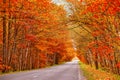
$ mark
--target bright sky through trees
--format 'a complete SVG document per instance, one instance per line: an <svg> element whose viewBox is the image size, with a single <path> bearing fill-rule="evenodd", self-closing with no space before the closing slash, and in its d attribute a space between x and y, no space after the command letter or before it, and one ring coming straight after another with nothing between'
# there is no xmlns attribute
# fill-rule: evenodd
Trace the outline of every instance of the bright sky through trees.
<svg viewBox="0 0 120 80"><path fill-rule="evenodd" d="M71 8L71 4L69 3L65 0L52 0L52 2L58 5L63 5L65 10L67 11L67 16L71 15L72 14L72 10L69 8Z"/></svg>

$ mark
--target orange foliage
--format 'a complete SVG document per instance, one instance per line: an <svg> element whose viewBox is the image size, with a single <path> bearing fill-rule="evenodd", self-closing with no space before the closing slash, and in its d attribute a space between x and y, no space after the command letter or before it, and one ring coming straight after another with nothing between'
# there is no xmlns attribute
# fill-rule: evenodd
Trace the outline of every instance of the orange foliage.
<svg viewBox="0 0 120 80"><path fill-rule="evenodd" d="M44 67L50 65L48 64L52 65L61 61L65 61L69 59L65 59L67 58L71 59L73 57L68 57L72 55L65 55L67 54L66 45L67 36L68 32L65 28L66 28L66 23L64 26L64 19L66 19L66 13L62 6L58 6L50 2L52 1L50 0L6 0L5 3L0 3L1 7L0 6L0 10L5 10L5 13L1 12L0 13L0 14L3 18L4 14L6 19L2 21L7 25L5 30L3 30L2 31L0 27L0 47L4 45L3 44L5 45L4 50L6 50L3 55L1 52L0 55L4 56L5 56L4 61L0 61L3 62L5 63L0 64L1 69L3 66L7 71L8 69L15 70L20 70L36 68ZM2 43L1 38L4 36L5 38L5 43L1 44ZM10 68L6 65L10 65L11 68ZM1 22L0 25L1 26L5 27L3 26ZM4 31L4 35L2 33ZM56 59L57 57L58 59L58 60ZM64 60L63 58L64 56Z"/></svg>
<svg viewBox="0 0 120 80"><path fill-rule="evenodd" d="M78 55L77 57L79 58L81 62L86 63L87 63L85 57L82 55Z"/></svg>
<svg viewBox="0 0 120 80"><path fill-rule="evenodd" d="M119 61L116 65L116 67L120 68L120 63Z"/></svg>

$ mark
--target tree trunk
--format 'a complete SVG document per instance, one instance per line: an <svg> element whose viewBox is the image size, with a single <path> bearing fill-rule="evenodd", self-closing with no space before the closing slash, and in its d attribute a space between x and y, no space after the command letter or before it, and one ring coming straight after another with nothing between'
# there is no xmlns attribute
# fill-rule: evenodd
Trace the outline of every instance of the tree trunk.
<svg viewBox="0 0 120 80"><path fill-rule="evenodd" d="M3 64L7 65L6 64L6 61L7 57L6 59L7 52L6 47L7 49L7 39L5 38L7 38L6 34L7 36L7 29L6 31L7 27L6 22L7 24L6 19L6 9L4 6L3 11ZM5 6L6 2L6 0L3 0L3 5Z"/></svg>
<svg viewBox="0 0 120 80"><path fill-rule="evenodd" d="M99 68L98 63L97 59L98 61L98 55L96 53L95 60L96 58L95 63L95 68L98 69Z"/></svg>

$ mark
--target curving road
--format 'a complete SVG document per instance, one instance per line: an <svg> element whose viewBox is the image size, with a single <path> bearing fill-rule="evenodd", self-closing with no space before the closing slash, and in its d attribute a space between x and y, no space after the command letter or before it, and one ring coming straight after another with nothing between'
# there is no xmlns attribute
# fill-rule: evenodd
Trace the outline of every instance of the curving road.
<svg viewBox="0 0 120 80"><path fill-rule="evenodd" d="M49 68L42 69L38 70L34 70L26 72L21 72L13 74L4 75L0 76L0 80L86 80L84 76L83 76L81 71L80 70L78 63L78 61L71 61L73 62L68 62L62 65L56 66Z"/></svg>

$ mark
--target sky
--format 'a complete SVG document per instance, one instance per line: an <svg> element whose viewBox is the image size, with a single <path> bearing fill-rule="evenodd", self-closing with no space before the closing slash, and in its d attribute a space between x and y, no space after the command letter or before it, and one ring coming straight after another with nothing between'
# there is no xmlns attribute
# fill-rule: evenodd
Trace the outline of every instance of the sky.
<svg viewBox="0 0 120 80"><path fill-rule="evenodd" d="M63 5L68 3L64 0L52 0L52 2L56 3L58 5Z"/></svg>
<svg viewBox="0 0 120 80"><path fill-rule="evenodd" d="M64 9L67 11L67 15L71 15L72 14L72 10L70 10L70 6L71 7L69 3L67 2L65 1L67 0L52 0L52 2L58 5L64 5Z"/></svg>

